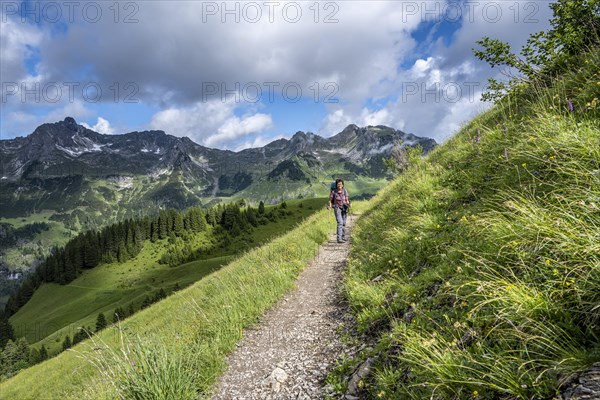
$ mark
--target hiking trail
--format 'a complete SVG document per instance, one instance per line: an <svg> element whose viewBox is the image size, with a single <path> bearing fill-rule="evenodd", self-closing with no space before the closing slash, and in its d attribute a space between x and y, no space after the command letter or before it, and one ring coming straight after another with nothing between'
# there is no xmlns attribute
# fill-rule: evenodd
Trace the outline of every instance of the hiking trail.
<svg viewBox="0 0 600 400"><path fill-rule="evenodd" d="M275 400L284 399L323 399L325 394L325 378L335 365L335 361L347 347L341 340L341 332L352 320L341 292L341 280L351 245L352 226L359 215L350 213L346 225L346 243L337 244L335 233L330 234L329 240L321 246L317 255L300 274L296 282L296 288L288 293L261 317L258 323L244 331L244 337L227 359L228 368L213 389L212 400L255 399Z"/></svg>

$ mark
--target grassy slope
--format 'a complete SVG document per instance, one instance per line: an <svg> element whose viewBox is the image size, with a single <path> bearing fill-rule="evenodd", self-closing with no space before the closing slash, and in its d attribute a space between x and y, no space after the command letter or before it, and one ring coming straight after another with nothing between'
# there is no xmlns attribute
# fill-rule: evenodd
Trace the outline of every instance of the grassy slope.
<svg viewBox="0 0 600 400"><path fill-rule="evenodd" d="M599 111L597 102L600 97L600 51L586 56L579 70L570 72L550 90L530 89L518 97L512 97L467 124L457 135L379 193L356 226L345 290L358 319L360 330L377 338L377 346L346 362L328 381L343 392L345 384L342 378L355 365L370 356L375 356L374 373L362 382L364 398L409 399L518 399L551 398L570 377L600 359L600 180ZM569 112L566 99L572 99L576 112Z"/></svg>
<svg viewBox="0 0 600 400"><path fill-rule="evenodd" d="M334 221L326 211L320 211L303 222L296 229L274 240L267 245L248 252L242 257L189 287L142 311L123 322L120 330L113 328L106 329L93 341L87 340L77 345L75 349L23 371L16 376L0 384L0 392L4 398L34 399L41 398L60 399L115 398L111 386L100 374L115 372L111 379L117 383L135 382L138 392L144 384L142 375L158 380L166 376L173 377L163 384L176 392L173 398L191 398L191 392L177 389L190 383L193 393L207 391L224 367L224 357L241 337L242 329L252 323L294 285L297 275L316 254L319 246L333 228ZM140 357L151 354L152 371L144 370ZM123 351L100 350L105 344L115 349L122 338L126 343ZM90 362L82 361L81 356L103 365L96 370ZM128 371L134 358L137 371ZM150 398L144 393L141 398Z"/></svg>
<svg viewBox="0 0 600 400"><path fill-rule="evenodd" d="M67 285L49 284L42 285L27 304L20 309L10 320L18 337L25 336L29 343L39 345L44 344L51 354L62 349L62 342L67 334L71 336L82 326L94 327L98 313L103 312L111 321L114 309L118 307L127 308L131 302L137 310L147 295L151 297L162 287L168 294L176 283L182 288L202 278L233 259L235 255L251 247L259 245L288 230L326 203L325 198L288 201L288 209L292 214L265 225L260 225L250 234L234 238L229 245L212 253L209 259L191 262L173 268L159 264L158 260L167 247L166 240L154 243L147 242L144 248L136 258L121 264L117 263L102 265L84 272L75 280ZM199 233L190 244L195 248L204 246L211 241L209 233ZM273 207L266 206L267 212Z"/></svg>

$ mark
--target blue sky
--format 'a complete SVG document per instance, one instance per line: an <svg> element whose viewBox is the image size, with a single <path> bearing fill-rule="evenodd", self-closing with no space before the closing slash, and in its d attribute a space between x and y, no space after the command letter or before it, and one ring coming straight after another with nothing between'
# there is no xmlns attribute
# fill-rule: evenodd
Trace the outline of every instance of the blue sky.
<svg viewBox="0 0 600 400"><path fill-rule="evenodd" d="M442 141L451 136L463 123L488 106L479 99L488 77L500 75L472 55L476 40L486 35L503 40L519 49L530 33L549 28L548 2L524 1L293 1L122 1L26 2L1 1L0 47L1 98L0 139L29 135L40 123L62 121L67 115L100 132L110 134L156 129L178 136L187 136L204 146L235 150L263 145L282 137L288 138L298 131L312 131L328 138L352 123L361 126L381 124Z"/></svg>

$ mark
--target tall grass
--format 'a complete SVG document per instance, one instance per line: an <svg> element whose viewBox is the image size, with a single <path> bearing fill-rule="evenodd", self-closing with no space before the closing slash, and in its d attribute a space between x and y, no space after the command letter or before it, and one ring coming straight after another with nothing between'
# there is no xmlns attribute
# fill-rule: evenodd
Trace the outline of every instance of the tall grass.
<svg viewBox="0 0 600 400"><path fill-rule="evenodd" d="M230 264L188 287L123 321L119 328L107 328L92 339L76 345L74 349L21 372L16 376L0 384L0 393L3 398L34 399L115 399L182 399L208 396L212 385L225 368L225 357L241 338L243 329L252 324L287 291L291 289L299 272L316 256L320 245L334 229L334 219L324 210L316 213L288 233L273 240L268 244L248 252Z"/></svg>
<svg viewBox="0 0 600 400"><path fill-rule="evenodd" d="M373 201L356 228L345 291L359 323L359 330L378 337L378 345L340 367L340 372L372 355L377 358L375 373L363 382L364 397L398 399L546 399L556 394L567 381L600 359L600 131L598 122L600 90L600 50L582 56L581 68L568 73L550 88L528 87L520 94L508 98L467 124L461 131L381 192ZM329 377L330 383L342 380L342 372ZM575 106L570 112L568 100Z"/></svg>

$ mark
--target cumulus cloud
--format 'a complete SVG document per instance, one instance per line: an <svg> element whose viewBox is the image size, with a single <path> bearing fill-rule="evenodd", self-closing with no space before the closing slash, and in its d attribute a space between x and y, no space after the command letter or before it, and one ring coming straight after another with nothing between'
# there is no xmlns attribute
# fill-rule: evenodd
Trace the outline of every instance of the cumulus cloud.
<svg viewBox="0 0 600 400"><path fill-rule="evenodd" d="M32 57L44 39L44 32L39 28L29 24L21 23L13 18L10 18L1 11L0 15L2 27L0 30L0 57L2 60L2 82L20 82L24 79L30 80L33 78L26 69L25 62L28 58Z"/></svg>
<svg viewBox="0 0 600 400"><path fill-rule="evenodd" d="M124 102L126 84L135 89L135 98L147 107L158 110L146 126L179 136L187 136L202 144L232 148L258 143L268 130L278 128L274 122L284 118L271 103L281 97L284 84L297 84L306 98L318 97L320 102L328 93L324 85L334 82L339 104L322 104L327 113L318 132L330 136L351 123L362 125L386 124L424 136L433 135L439 140L482 107L478 100L465 99L469 81L480 84L474 91L479 93L494 70L474 58L472 51L476 40L486 35L508 41L516 49L527 40L529 33L547 28L550 15L546 3L521 1L513 2L464 2L441 1L400 2L392 1L364 2L278 2L273 9L261 2L183 2L136 2L134 8L122 6L117 23L111 3L97 2L103 8L103 17L92 24L76 12L76 21L57 33L52 25L19 23L20 19L9 18L0 31L2 43L2 74L16 80L37 80L42 83L77 81L82 86L90 82L99 83L104 94L100 102L115 101L114 84L120 89L118 101L126 108L132 106ZM67 105L67 95L53 105L53 112L39 112L40 103L14 101L4 105L2 129L14 135L42 118L25 116L30 114L50 116L71 108L82 107L78 115L98 117L93 103ZM248 84L263 91L256 110L239 115L242 104L223 97ZM32 76L25 62L33 56L40 59ZM457 100L451 97L454 83L464 91ZM109 125L101 126L98 118L97 129L114 129ZM460 8L461 18L455 19L456 5ZM79 89L74 95L80 102L82 94ZM103 117L112 120L120 119L103 113Z"/></svg>
<svg viewBox="0 0 600 400"><path fill-rule="evenodd" d="M229 118L219 129L217 133L208 137L204 142L208 146L213 146L231 141L250 134L257 134L273 126L271 115L259 113L242 118L236 117Z"/></svg>
<svg viewBox="0 0 600 400"><path fill-rule="evenodd" d="M152 118L149 128L162 130L169 134L182 137L187 136L198 143L210 147L217 147L224 148L239 147L238 141L243 137L254 134L258 134L272 127L273 123L271 115L260 113L249 114L239 117L234 114L238 104L233 101L223 102L219 100L200 102L188 107L172 108L158 112Z"/></svg>
<svg viewBox="0 0 600 400"><path fill-rule="evenodd" d="M6 139L19 136L26 136L33 132L36 127L44 123L51 123L64 120L65 116L72 116L77 122L94 116L95 112L86 107L85 103L79 101L75 101L71 103L67 103L62 106L38 115L33 113L19 110L3 110L2 115L2 127L0 139ZM4 134L4 132L12 132L10 136Z"/></svg>
<svg viewBox="0 0 600 400"><path fill-rule="evenodd" d="M115 133L114 130L108 120L105 119L101 117L98 117L97 122L94 126L90 126L86 123L84 122L80 124L87 128L95 131L102 134L109 134L111 135Z"/></svg>

